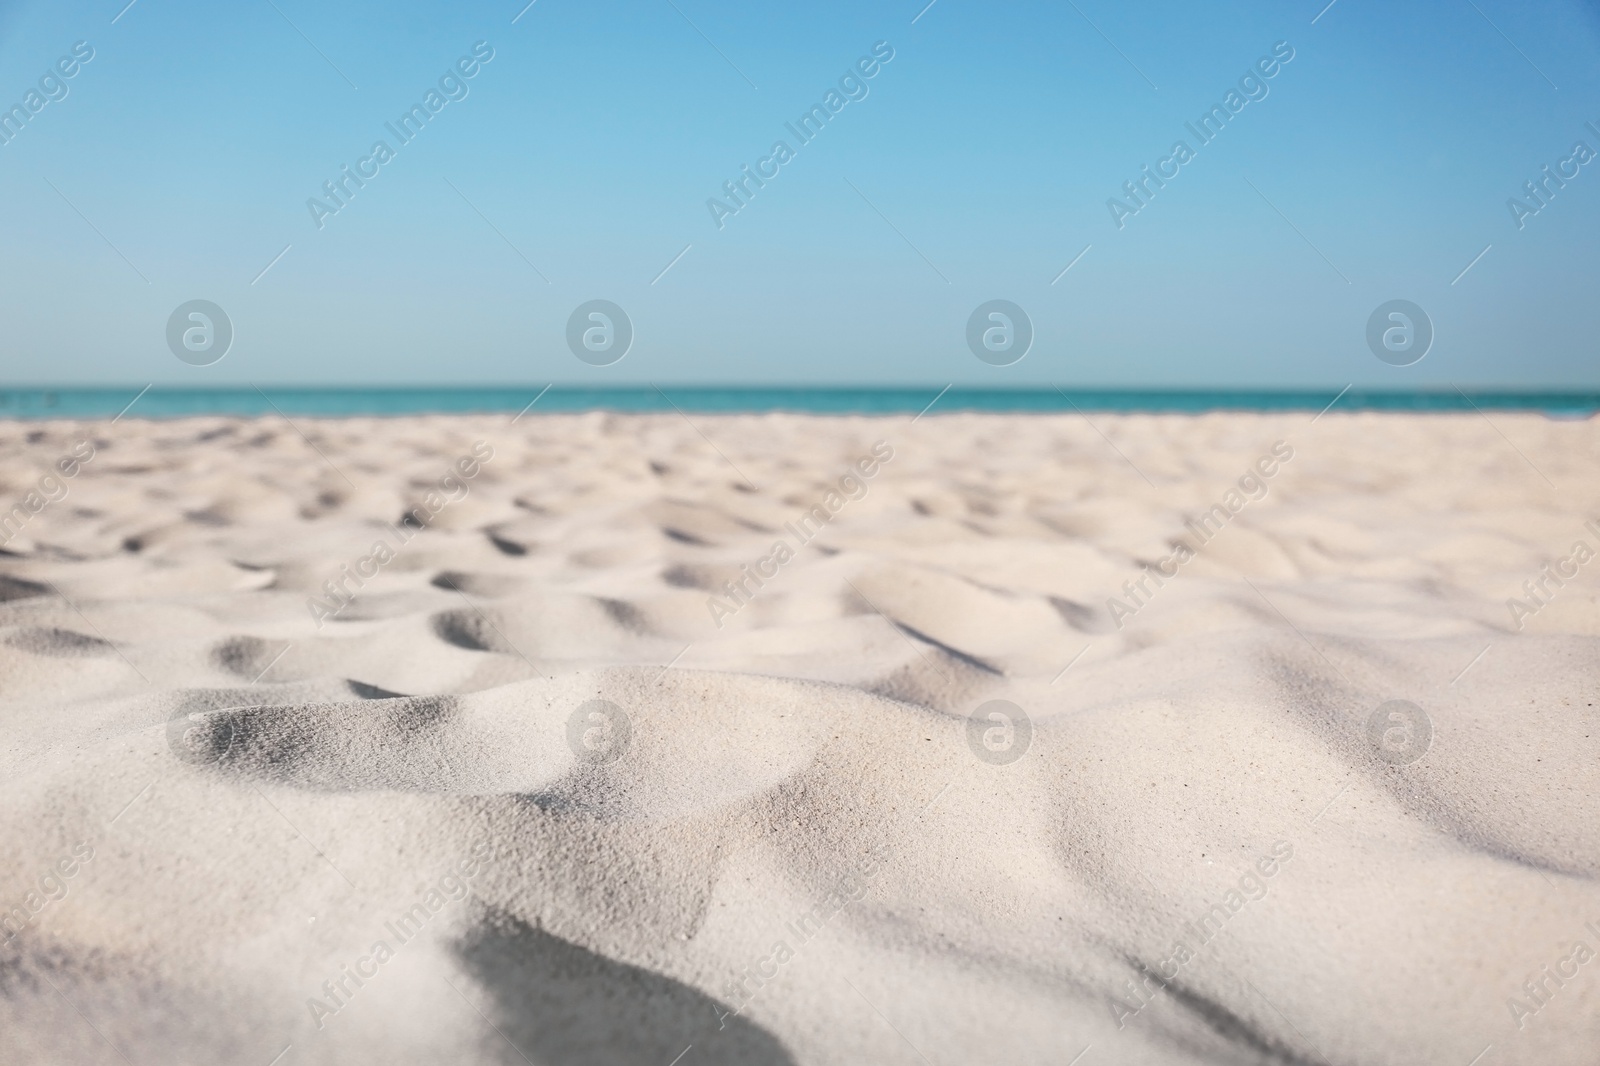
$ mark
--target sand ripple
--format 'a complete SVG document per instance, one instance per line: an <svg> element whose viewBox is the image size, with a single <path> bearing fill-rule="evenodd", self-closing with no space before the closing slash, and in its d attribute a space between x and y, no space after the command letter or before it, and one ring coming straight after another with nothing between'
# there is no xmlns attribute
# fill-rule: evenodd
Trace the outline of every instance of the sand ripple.
<svg viewBox="0 0 1600 1066"><path fill-rule="evenodd" d="M9 1062L421 1063L658 1063L737 1062L1436 1063L1590 1063L1600 1040L1600 963L1569 971L1579 941L1600 954L1600 603L1586 569L1518 617L1506 604L1591 530L1600 427L1528 417L1329 415L1059 418L632 417L425 418L306 423L329 465L281 420L44 425L41 440L0 444L0 484L17 491L35 478L31 458L91 437L98 459L0 558L0 851L0 1059ZM494 453L420 531L402 523L479 440ZM833 509L826 501L880 440L894 453ZM1239 480L1278 441L1294 450L1257 496ZM1395 699L1420 707L1425 727L1373 715ZM1202 543L1192 523L1222 502L1226 516ZM820 533L794 532L820 506ZM1027 716L973 721L999 706Z"/></svg>

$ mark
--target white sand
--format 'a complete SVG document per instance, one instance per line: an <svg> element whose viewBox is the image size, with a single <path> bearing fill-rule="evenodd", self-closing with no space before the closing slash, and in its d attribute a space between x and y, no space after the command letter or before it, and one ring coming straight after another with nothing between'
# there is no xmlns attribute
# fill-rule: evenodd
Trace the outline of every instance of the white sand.
<svg viewBox="0 0 1600 1066"><path fill-rule="evenodd" d="M618 416L299 421L319 451L282 419L12 425L0 445L0 508L21 500L82 439L95 453L0 553L0 909L0 1063L641 1063L861 1063L1389 1063L1594 1065L1600 1044L1600 560L1584 562L1526 618L1507 607L1546 562L1599 546L1600 424L1521 415L1380 416L1310 415L863 418ZM1178 566L1173 542L1281 440L1294 454L1208 543ZM1396 698L1423 708L1433 737L1418 761L1389 762L1367 737L1373 710ZM881 439L894 451L809 545L786 530ZM388 560L372 549L462 456L476 475ZM320 629L307 601L346 568L380 567ZM1011 730L967 717L988 700L1010 700L1029 717ZM710 596L762 560L771 575L713 611ZM1178 574L1131 600L1122 587L1160 559Z"/></svg>

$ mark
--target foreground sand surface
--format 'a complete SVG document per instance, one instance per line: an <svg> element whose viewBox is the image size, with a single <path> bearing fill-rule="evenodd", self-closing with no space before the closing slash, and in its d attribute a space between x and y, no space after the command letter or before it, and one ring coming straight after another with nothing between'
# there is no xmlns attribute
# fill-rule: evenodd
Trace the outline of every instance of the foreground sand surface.
<svg viewBox="0 0 1600 1066"><path fill-rule="evenodd" d="M1020 1063L1589 1064L1600 1054L1600 558L1600 424L1521 414L1386 416L1328 415L807 417L589 415L10 424L0 439L0 479L14 532L0 557L0 1058L4 1063L643 1063Z"/></svg>

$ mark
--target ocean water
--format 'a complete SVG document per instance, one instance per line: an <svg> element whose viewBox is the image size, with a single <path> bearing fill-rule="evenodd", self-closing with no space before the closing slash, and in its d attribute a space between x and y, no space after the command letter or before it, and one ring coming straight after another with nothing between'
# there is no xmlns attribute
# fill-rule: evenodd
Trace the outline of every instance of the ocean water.
<svg viewBox="0 0 1600 1066"><path fill-rule="evenodd" d="M1559 417L1586 417L1600 411L1600 392L1442 391L1305 390L1301 391L1198 390L994 389L932 386L920 387L708 387L704 386L626 387L543 386L416 388L273 387L204 389L132 386L123 388L39 388L0 390L0 419L101 418L172 418L201 415L340 417L479 412L543 414L595 410L630 412L792 412L881 415L977 411L1004 412L1167 412L1324 410L1426 411L1535 410Z"/></svg>

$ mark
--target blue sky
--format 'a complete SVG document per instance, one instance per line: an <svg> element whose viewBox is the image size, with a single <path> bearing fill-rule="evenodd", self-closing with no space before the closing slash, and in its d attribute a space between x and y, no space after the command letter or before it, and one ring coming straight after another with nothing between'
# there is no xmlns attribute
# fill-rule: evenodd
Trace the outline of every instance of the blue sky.
<svg viewBox="0 0 1600 1066"><path fill-rule="evenodd" d="M1519 230L1505 202L1581 141L1600 147L1600 16L1593 5L1479 0L1383 6L1368 0L1282 4L973 3L969 0L775 6L684 0L544 0L490 4L352 3L333 10L299 0L114 1L0 6L0 108L14 105L83 40L95 54L0 150L7 233L0 247L0 373L8 384L888 383L1214 387L1600 387L1593 239L1600 221L1600 160L1584 166ZM1396 297L1420 304L1437 332L1426 359L1404 368L1378 361L1365 342L1368 314ZM1003 368L977 360L964 341L968 315L996 297L1023 307L1036 334L1027 358ZM175 359L165 340L168 315L194 298L220 304L237 334L226 359L200 368ZM567 316L596 297L626 309L637 339L620 363L591 367L566 348ZM881 41L895 53L809 145L786 130ZM408 145L386 130L482 40L495 53ZM1279 42L1295 53L1205 146L1186 130ZM1119 230L1106 202L1182 138L1196 154ZM795 156L719 230L706 203L783 138ZM384 138L395 156L319 229L306 202Z"/></svg>

